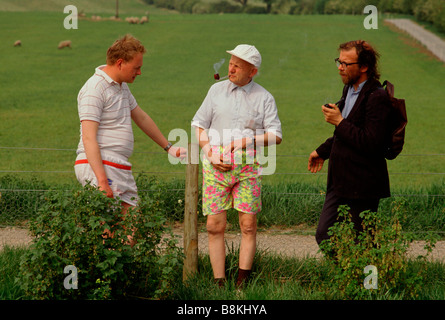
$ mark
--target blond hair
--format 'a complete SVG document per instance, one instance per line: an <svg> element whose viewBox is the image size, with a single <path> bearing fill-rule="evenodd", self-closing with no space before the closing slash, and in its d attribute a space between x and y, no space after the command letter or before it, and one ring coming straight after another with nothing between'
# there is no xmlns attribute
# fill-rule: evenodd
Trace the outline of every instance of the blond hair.
<svg viewBox="0 0 445 320"><path fill-rule="evenodd" d="M127 62L132 60L136 54L140 53L144 54L146 51L145 47L142 45L140 41L131 35L128 34L123 37L115 41L112 46L108 49L107 54L107 65L113 65L118 59L122 59Z"/></svg>

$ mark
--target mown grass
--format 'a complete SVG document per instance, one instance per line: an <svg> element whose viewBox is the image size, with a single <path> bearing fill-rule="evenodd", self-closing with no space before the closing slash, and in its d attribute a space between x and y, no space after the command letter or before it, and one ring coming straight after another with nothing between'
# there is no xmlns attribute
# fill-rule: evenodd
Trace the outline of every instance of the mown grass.
<svg viewBox="0 0 445 320"><path fill-rule="evenodd" d="M149 24L132 26L125 22L80 20L78 30L64 30L63 25L64 13L60 12L0 12L0 26L3 32L0 48L4 62L0 80L3 84L0 111L2 119L0 146L11 148L53 148L61 150L0 149L0 171L38 171L42 178L53 184L75 181L72 168L79 137L79 126L76 97L82 85L93 73L95 67L104 63L106 50L116 38L126 33L131 33L140 39L147 47L142 74L130 87L141 107L149 113L166 136L172 129L179 128L190 134L190 121L213 82L213 63L229 56L224 52L240 43L252 43L258 47L263 57L263 64L256 81L269 90L276 98L284 134L283 143L277 147L277 165L275 175L265 177L264 183L282 183L307 182L316 185L325 183L325 174L307 175L307 155L333 133L333 127L325 122L319 107L322 103L338 100L342 86L333 60L337 55L337 44L351 39L364 38L374 43L382 54L381 63L382 79L390 79L395 85L397 96L406 99L409 120L404 155L388 163L392 186L397 187L428 187L431 183L443 181L443 175L421 173L442 173L443 156L426 156L430 154L445 154L445 145L439 141L444 135L444 129L439 119L444 118L442 81L445 71L442 63L425 54L424 50L406 36L393 31L380 20L378 30L365 30L362 16L339 16L233 15L151 15ZM164 179L175 177L171 172L185 172L185 165L171 165L160 148L135 127L135 153L130 159L136 172L161 172ZM72 49L57 50L58 41L72 39ZM13 47L14 40L22 39L23 47Z"/></svg>

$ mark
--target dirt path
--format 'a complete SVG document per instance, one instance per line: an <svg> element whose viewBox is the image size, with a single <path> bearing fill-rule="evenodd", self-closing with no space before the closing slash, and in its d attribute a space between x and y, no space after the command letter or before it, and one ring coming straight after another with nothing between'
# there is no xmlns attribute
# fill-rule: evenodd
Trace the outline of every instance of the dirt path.
<svg viewBox="0 0 445 320"><path fill-rule="evenodd" d="M281 229L277 230L272 229L265 231L260 231L257 236L258 250L286 256L307 257L321 257L321 253L318 252L318 246L313 235L309 235L295 234L295 231L291 229L283 230ZM27 229L7 227L8 228L0 228L0 251L5 245L12 246L24 246L29 245L32 241ZM438 241L431 255L431 259L437 260L445 263L445 241ZM424 255L427 253L423 248L426 242L422 241L414 241L411 245L408 254L410 258L414 258L419 255ZM238 249L241 237L239 233L230 232L225 235L227 247ZM198 240L199 249L200 253L208 254L208 240L206 232L200 232ZM176 226L173 231L178 238L180 247L183 245L182 234L182 228Z"/></svg>
<svg viewBox="0 0 445 320"><path fill-rule="evenodd" d="M421 26L417 24L409 19L386 19L385 21L394 25L398 28L406 32L414 38L421 43L432 53L441 60L445 62L445 41L431 32L425 29Z"/></svg>

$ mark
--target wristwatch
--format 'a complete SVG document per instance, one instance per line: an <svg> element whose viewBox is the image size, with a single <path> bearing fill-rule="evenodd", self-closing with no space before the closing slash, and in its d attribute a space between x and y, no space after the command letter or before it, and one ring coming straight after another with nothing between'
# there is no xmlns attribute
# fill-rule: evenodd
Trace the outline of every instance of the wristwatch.
<svg viewBox="0 0 445 320"><path fill-rule="evenodd" d="M172 145L173 144L169 142L165 148L164 146L164 149L167 153L169 149L170 149Z"/></svg>

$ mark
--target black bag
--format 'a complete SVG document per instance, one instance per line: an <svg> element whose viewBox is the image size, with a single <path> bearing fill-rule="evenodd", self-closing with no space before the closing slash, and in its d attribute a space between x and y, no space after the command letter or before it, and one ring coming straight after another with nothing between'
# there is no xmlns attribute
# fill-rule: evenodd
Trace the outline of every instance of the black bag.
<svg viewBox="0 0 445 320"><path fill-rule="evenodd" d="M383 86L387 92L390 98L391 102L393 108L391 118L391 137L385 156L386 159L391 160L395 159L401 152L403 148L405 136L405 128L407 124L407 116L405 103L405 99L399 99L394 97L394 86L389 81L385 80Z"/></svg>

